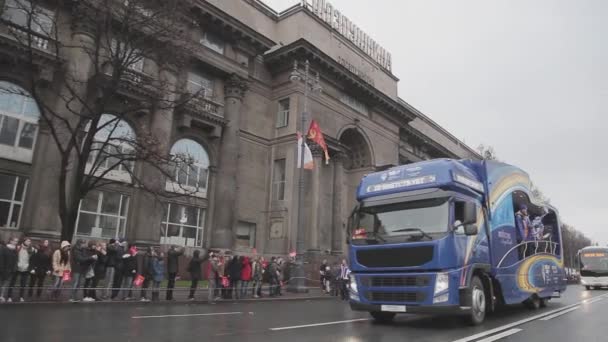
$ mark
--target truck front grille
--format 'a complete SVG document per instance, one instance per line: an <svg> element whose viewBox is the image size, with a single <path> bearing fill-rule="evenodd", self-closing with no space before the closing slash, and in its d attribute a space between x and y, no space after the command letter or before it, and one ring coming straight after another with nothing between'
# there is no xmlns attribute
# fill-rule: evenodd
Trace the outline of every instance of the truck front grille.
<svg viewBox="0 0 608 342"><path fill-rule="evenodd" d="M368 291L366 298L373 302L401 302L414 303L423 302L427 295L423 292L384 292Z"/></svg>
<svg viewBox="0 0 608 342"><path fill-rule="evenodd" d="M361 283L366 287L419 287L428 286L430 283L430 278L427 276L362 276L361 279Z"/></svg>

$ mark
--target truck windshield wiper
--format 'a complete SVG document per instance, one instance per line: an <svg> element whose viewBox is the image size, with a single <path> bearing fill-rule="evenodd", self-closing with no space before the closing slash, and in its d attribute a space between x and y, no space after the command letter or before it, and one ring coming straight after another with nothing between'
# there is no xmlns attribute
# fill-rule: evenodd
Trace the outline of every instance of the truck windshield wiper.
<svg viewBox="0 0 608 342"><path fill-rule="evenodd" d="M387 240L381 236L378 232L374 231L369 233L370 234L374 237L376 241L380 241L384 243L388 241ZM367 238L367 240L372 240L369 238Z"/></svg>
<svg viewBox="0 0 608 342"><path fill-rule="evenodd" d="M404 232L417 232L421 233L422 237L426 237L430 239L431 240L433 240L432 236L431 236L419 228L402 228L404 229L400 229L392 231L393 233Z"/></svg>

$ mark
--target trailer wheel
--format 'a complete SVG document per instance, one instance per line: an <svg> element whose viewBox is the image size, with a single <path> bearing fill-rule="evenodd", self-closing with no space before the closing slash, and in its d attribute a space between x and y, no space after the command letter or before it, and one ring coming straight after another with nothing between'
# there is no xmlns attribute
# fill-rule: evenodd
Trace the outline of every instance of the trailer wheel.
<svg viewBox="0 0 608 342"><path fill-rule="evenodd" d="M589 286L585 286L585 287L587 291L591 290L591 287Z"/></svg>
<svg viewBox="0 0 608 342"><path fill-rule="evenodd" d="M478 276L474 276L471 280L471 289L468 295L470 296L468 302L471 303L471 309L469 314L467 318L468 323L472 325L480 325L484 321L486 313L486 295L483 283Z"/></svg>
<svg viewBox="0 0 608 342"><path fill-rule="evenodd" d="M388 312L373 311L369 313L373 318L375 322L382 324L387 324L392 322L396 315L396 313Z"/></svg>
<svg viewBox="0 0 608 342"><path fill-rule="evenodd" d="M541 298L540 301L540 308L546 308L549 301L549 298Z"/></svg>

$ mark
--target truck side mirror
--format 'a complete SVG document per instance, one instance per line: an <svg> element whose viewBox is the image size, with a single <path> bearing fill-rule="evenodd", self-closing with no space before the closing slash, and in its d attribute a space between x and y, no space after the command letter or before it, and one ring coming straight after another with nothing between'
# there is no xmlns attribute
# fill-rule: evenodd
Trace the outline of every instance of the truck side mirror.
<svg viewBox="0 0 608 342"><path fill-rule="evenodd" d="M475 203L469 202L465 202L464 205L464 219L462 223L465 227L468 225L475 224L477 221L477 206Z"/></svg>
<svg viewBox="0 0 608 342"><path fill-rule="evenodd" d="M478 228L476 224L469 224L464 226L464 231L466 236L473 236L478 234Z"/></svg>

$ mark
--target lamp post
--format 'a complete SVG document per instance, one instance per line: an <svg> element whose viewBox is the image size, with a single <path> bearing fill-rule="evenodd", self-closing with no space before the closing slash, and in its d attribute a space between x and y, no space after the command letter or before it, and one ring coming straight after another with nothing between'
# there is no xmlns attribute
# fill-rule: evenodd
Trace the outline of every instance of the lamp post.
<svg viewBox="0 0 608 342"><path fill-rule="evenodd" d="M305 278L304 266L305 232L303 221L304 217L302 212L304 207L304 194L305 190L304 177L304 157L307 121L309 116L308 109L308 100L310 92L321 92L322 89L319 78L319 73L317 72L315 77L311 74L309 61L307 59L304 64L304 71L300 71L298 62L296 59L290 77L290 81L295 83L304 80L304 97L303 110L300 117L300 129L302 136L299 159L298 202L297 220L296 255L296 264L289 290L292 292L307 292Z"/></svg>

